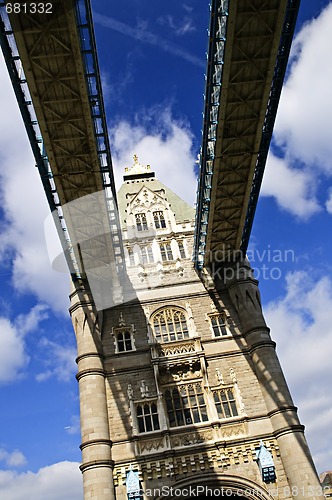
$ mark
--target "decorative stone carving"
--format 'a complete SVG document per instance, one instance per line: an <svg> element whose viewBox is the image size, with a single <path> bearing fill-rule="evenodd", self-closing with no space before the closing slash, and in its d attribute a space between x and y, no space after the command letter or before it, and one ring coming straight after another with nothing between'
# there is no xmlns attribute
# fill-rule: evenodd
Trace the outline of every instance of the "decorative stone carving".
<svg viewBox="0 0 332 500"><path fill-rule="evenodd" d="M246 463L246 470L256 471L257 467L255 460L256 454L256 450L259 445L258 441L254 440L240 446L233 446L223 445L220 451L217 449L209 451L200 452L195 450L193 455L191 448L187 448L187 452L183 452L177 456L161 457L156 461L155 458L151 461L147 459L140 463L133 462L132 467L139 472L141 478L149 474L159 479L166 476L170 477L175 474L181 474L184 469L187 473L194 474L197 470L197 464L199 464L199 470L204 470L211 471L211 468L220 471L226 471L232 467L234 463L241 464ZM155 450L163 449L165 442L160 438L146 440L139 442L140 454L149 453L153 454ZM115 486L126 484L126 473L129 468L116 466L113 473ZM279 457L280 453L277 444L276 440L269 440L269 447L275 457ZM191 444L181 444L181 438L185 436L174 436L172 440L172 446L182 446L185 448ZM209 430L190 434L208 434L212 431ZM206 440L213 440L213 437Z"/></svg>
<svg viewBox="0 0 332 500"><path fill-rule="evenodd" d="M172 437L171 443L172 441L172 446L176 447L187 446L198 444L209 441L213 439L213 434L211 430L204 432L198 432L185 434L184 436L177 436L173 438Z"/></svg>
<svg viewBox="0 0 332 500"><path fill-rule="evenodd" d="M148 387L145 382L145 380L142 380L141 383L140 390L142 398L148 397L149 396Z"/></svg>
<svg viewBox="0 0 332 500"><path fill-rule="evenodd" d="M135 174L139 174L149 172L151 168L150 165L146 165L144 166L138 162L138 157L135 153L133 157L134 164L131 168L125 167L125 171L128 175L129 172L131 175Z"/></svg>
<svg viewBox="0 0 332 500"><path fill-rule="evenodd" d="M160 439L151 440L145 441L141 441L139 444L140 453L146 452L155 451L161 448L163 448L163 440L162 438Z"/></svg>
<svg viewBox="0 0 332 500"><path fill-rule="evenodd" d="M126 325L125 320L124 320L122 312L120 312L119 319L119 327L127 326Z"/></svg>
<svg viewBox="0 0 332 500"><path fill-rule="evenodd" d="M218 311L215 304L213 303L215 302L211 302L210 304L211 312L215 314L219 313L218 312ZM207 315L206 314L206 319L209 320L209 316Z"/></svg>
<svg viewBox="0 0 332 500"><path fill-rule="evenodd" d="M178 345L166 346L161 347L159 351L159 355L162 356L176 356L181 354L185 354L194 353L196 349L195 348L195 343L193 342L186 342L188 343Z"/></svg>
<svg viewBox="0 0 332 500"><path fill-rule="evenodd" d="M134 392L132 388L132 385L130 384L128 384L127 391L128 399L131 400L132 400L134 396Z"/></svg>
<svg viewBox="0 0 332 500"><path fill-rule="evenodd" d="M188 314L188 319L192 319L193 317L193 315L190 303L188 302L187 301L185 305L186 309L186 310Z"/></svg>
<svg viewBox="0 0 332 500"><path fill-rule="evenodd" d="M224 380L223 379L222 373L220 372L219 368L216 368L215 371L216 371L216 375L217 379L220 384L225 384Z"/></svg>
<svg viewBox="0 0 332 500"><path fill-rule="evenodd" d="M199 359L176 359L168 362L167 363L159 364L159 379L162 384L174 381L176 382L185 380L189 380L193 379L202 378L202 374L201 365Z"/></svg>
<svg viewBox="0 0 332 500"><path fill-rule="evenodd" d="M232 425L227 424L223 425L220 429L220 437L224 439L231 438L245 434L245 428L242 422L238 424Z"/></svg>

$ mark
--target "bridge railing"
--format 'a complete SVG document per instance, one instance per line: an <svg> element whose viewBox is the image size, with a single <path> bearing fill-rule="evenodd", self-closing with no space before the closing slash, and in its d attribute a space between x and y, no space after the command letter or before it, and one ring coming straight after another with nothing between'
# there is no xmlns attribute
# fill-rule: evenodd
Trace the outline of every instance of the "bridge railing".
<svg viewBox="0 0 332 500"><path fill-rule="evenodd" d="M227 32L228 8L228 0L212 0L210 7L211 12L210 21L210 25L208 35L209 39L207 59L207 67L205 99L203 118L202 143L199 160L200 171L198 179L194 245L194 254L193 259L197 269L201 269L203 266L206 247L206 241L208 218L210 207L212 182L215 152L215 147L217 135L219 109L222 89L222 82L224 55Z"/></svg>
<svg viewBox="0 0 332 500"><path fill-rule="evenodd" d="M80 37L82 58L84 63L88 97L90 102L91 116L94 126L94 130L96 142L96 146L100 164L100 170L102 178L102 183L105 193L113 237L113 241L116 263L119 271L123 271L125 264L120 223L118 211L110 147L102 89L98 60L97 55L96 41L93 28L93 21L90 0L76 0L76 6L77 26L79 31Z"/></svg>

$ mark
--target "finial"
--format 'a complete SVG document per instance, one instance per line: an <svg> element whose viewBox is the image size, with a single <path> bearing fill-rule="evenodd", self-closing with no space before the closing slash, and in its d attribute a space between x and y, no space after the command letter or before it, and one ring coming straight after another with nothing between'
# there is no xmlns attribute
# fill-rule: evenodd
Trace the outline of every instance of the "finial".
<svg viewBox="0 0 332 500"><path fill-rule="evenodd" d="M139 163L138 156L137 154L134 154L133 157L134 164L133 165L131 168L125 167L125 172L131 174L129 175L142 174L147 172L151 169L150 165L145 165L145 166Z"/></svg>
<svg viewBox="0 0 332 500"><path fill-rule="evenodd" d="M121 327L125 326L125 320L124 320L122 312L120 312L119 319L119 326Z"/></svg>

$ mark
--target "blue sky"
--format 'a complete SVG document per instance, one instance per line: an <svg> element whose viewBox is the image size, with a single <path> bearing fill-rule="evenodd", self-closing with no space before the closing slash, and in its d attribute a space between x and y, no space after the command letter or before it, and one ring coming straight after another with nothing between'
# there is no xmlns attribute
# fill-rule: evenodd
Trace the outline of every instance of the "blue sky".
<svg viewBox="0 0 332 500"><path fill-rule="evenodd" d="M332 416L331 359L332 264L330 259L332 210L332 100L331 91L332 2L302 0L287 82L283 91L272 145L252 233L250 253L260 284L265 313L301 419L306 426L308 439L319 472L332 468L331 423ZM68 276L52 270L44 243L44 223L48 209L3 61L0 56L0 219L0 332L1 338L0 361L0 497L12 500L26 498L27 488L35 500L82 499L81 476L76 466L80 460L79 409L75 359L75 340L67 310L69 287ZM157 2L142 0L114 1L92 0L96 34L116 179L119 187L124 166L131 166L133 153L137 153L141 163L150 163L160 179L191 204L195 202L196 180L193 170L201 139L205 61L209 12L208 3L201 0Z"/></svg>

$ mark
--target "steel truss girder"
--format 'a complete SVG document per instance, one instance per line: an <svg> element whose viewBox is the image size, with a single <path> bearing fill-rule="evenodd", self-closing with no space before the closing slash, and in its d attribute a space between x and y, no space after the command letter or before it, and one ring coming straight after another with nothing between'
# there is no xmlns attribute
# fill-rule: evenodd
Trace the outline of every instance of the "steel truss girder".
<svg viewBox="0 0 332 500"><path fill-rule="evenodd" d="M43 183L52 210L58 210L61 224L58 228L61 237L64 231L75 241L79 241L77 235L86 238L98 217L102 224L104 237L90 242L91 252L86 242L83 246L87 256L95 255L96 262L107 263L115 269L119 266L123 271L124 263L121 234L116 205L115 190L105 115L104 110L89 0L54 0L52 16L47 16L40 14L18 14L6 16L4 4L0 15L5 18L0 27L9 47L5 54L8 67L12 58L21 59L28 84L39 126L47 153L42 158L46 165L43 174ZM86 214L80 219L81 227L72 221L70 215L63 216L63 207L87 194L102 192L106 188L110 190L109 194L105 191L105 200L95 214ZM35 155L37 161L40 150L35 147L37 140L31 128L32 119L22 111L23 103L21 109ZM83 273L82 251L76 247L75 256ZM13 30L18 51L13 51L11 34ZM12 79L14 87L21 85L13 71ZM79 275L76 267L75 272L71 269L74 278ZM84 25L84 38L80 31Z"/></svg>
<svg viewBox="0 0 332 500"><path fill-rule="evenodd" d="M300 0L245 0L241 2L212 0L205 107L199 183L197 197L194 261L197 269L209 265L217 251L246 251L259 191L287 62ZM237 219L237 230L229 233L228 218L231 213L233 223ZM230 211L236 197L237 215ZM219 40L223 40L222 61L220 55ZM241 180L236 172L240 166Z"/></svg>

